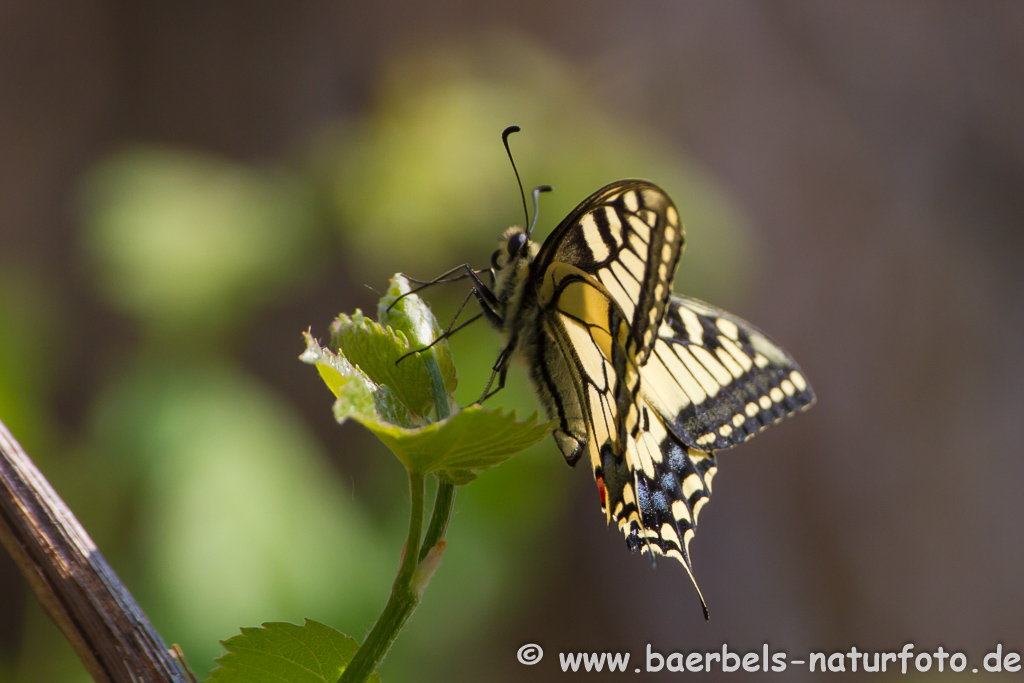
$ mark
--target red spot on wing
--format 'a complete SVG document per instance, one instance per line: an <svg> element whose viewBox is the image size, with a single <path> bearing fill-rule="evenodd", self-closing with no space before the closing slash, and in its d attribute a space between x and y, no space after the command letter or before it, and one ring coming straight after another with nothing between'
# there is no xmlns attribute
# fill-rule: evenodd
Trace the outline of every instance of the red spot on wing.
<svg viewBox="0 0 1024 683"><path fill-rule="evenodd" d="M604 482L602 476L596 476L596 482L598 487L601 504L603 512L606 508L606 490Z"/></svg>

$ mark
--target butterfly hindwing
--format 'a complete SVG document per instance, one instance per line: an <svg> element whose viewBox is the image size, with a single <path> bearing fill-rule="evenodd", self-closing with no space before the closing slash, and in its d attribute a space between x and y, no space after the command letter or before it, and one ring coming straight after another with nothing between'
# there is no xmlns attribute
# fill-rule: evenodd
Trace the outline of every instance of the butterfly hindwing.
<svg viewBox="0 0 1024 683"><path fill-rule="evenodd" d="M607 447L615 449L619 433L619 402L617 394L621 387L613 361L612 317L609 313L610 302L600 287L587 277L561 271L570 270L566 264L552 265L552 278L559 283L551 292L546 305L546 314L541 317L542 334L538 336L531 366L536 383L559 423L554 436L567 460L573 465L585 452L592 463L599 462L601 449Z"/></svg>

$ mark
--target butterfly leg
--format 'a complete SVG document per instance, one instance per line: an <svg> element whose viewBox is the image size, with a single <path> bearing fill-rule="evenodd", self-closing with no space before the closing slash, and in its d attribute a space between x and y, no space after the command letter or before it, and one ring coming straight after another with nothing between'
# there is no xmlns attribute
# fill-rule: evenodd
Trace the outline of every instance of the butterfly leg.
<svg viewBox="0 0 1024 683"><path fill-rule="evenodd" d="M504 347L499 356L492 369L492 373L480 399L479 398L474 404L480 404L503 389L505 385L509 362L512 353L516 346L516 339L514 335L509 343ZM497 376L498 382L498 386L492 390L491 389Z"/></svg>
<svg viewBox="0 0 1024 683"><path fill-rule="evenodd" d="M396 365L407 357L420 353L429 349L441 341L452 336L452 335L470 324L483 317L484 313L479 313L456 327L455 324L473 293L471 290L463 300L445 331L441 334L429 344L420 348L414 349L398 358L395 362Z"/></svg>
<svg viewBox="0 0 1024 683"><path fill-rule="evenodd" d="M471 276L478 284L482 285L478 278L478 275L488 270L475 271L469 264L462 264L446 272L434 279L429 281L424 281L409 277L404 274L399 274L410 282L420 285L400 295L388 306L388 312L402 299L412 294L415 294L433 285L458 281ZM454 277L450 277L464 268L468 272Z"/></svg>
<svg viewBox="0 0 1024 683"><path fill-rule="evenodd" d="M468 272L468 276L472 279L474 284L472 292L476 297L484 314L493 325L500 329L504 326L504 317L498 312L499 302L491 287L489 287L479 279L478 273L466 265Z"/></svg>
<svg viewBox="0 0 1024 683"><path fill-rule="evenodd" d="M450 324L448 329L429 344L423 347L415 349L399 357L395 362L396 365L407 357L426 351L441 341L452 336L455 333L483 317L484 313L480 313L459 325L453 329L454 321Z"/></svg>

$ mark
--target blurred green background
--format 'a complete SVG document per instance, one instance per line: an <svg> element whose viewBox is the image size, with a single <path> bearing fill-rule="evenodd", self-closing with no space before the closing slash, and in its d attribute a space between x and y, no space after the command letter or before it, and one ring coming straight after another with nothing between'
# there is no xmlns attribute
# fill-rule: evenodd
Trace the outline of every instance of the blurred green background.
<svg viewBox="0 0 1024 683"><path fill-rule="evenodd" d="M590 472L570 470L548 440L460 490L442 566L382 670L384 681L548 680L559 677L556 652L577 650L682 651L771 647L773 651L898 650L905 643L964 651L976 662L997 644L1024 650L1023 583L1024 317L1024 93L1024 7L1008 3L610 3L335 2L29 3L0 0L0 416L69 503L167 641L179 643L202 679L240 626L314 618L361 639L386 601L407 525L407 484L401 467L365 430L332 422L330 395L313 369L297 361L306 327L323 340L338 311L371 310L392 272L428 279L462 262L484 266L503 228L522 221L520 199L499 136L506 125L524 128L511 142L525 185L553 184L540 203L541 238L588 193L620 177L645 177L664 187L679 205L689 239L675 287L751 319L794 353L819 394L819 406L721 458L715 497L691 551L713 619L706 625L683 569L630 556L617 532L604 526ZM5 554L0 557L0 683L89 680ZM502 341L481 322L452 339L463 404L479 396ZM538 408L522 371L494 403L528 414ZM466 288L444 284L427 294L442 324L452 316ZM549 657L527 671L514 654L526 642L542 643Z"/></svg>

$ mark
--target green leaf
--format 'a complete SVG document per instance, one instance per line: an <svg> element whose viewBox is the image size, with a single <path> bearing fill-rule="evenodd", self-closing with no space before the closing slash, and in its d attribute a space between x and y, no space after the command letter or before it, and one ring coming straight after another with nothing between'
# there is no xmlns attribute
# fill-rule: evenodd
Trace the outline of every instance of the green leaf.
<svg viewBox="0 0 1024 683"><path fill-rule="evenodd" d="M481 471L497 465L544 438L550 427L549 423L538 424L538 417L536 413L524 422L515 421L515 413L507 414L490 410L474 405L460 411L448 419L415 429L405 429L395 426L360 421L378 436L410 471L425 474L441 470L440 475L452 483L461 485L468 483Z"/></svg>
<svg viewBox="0 0 1024 683"><path fill-rule="evenodd" d="M304 335L308 347L300 356L301 361L315 365L320 375L337 399L334 405L334 412L337 422L342 423L351 417L363 423L380 423L414 428L415 424L407 407L388 386L377 384L344 357L322 347L307 331Z"/></svg>
<svg viewBox="0 0 1024 683"><path fill-rule="evenodd" d="M410 349L410 343L417 349L428 345L440 335L435 319L424 302L415 295L401 296L409 291L409 284L402 275L393 276L389 290L379 303L379 314L388 327L368 319L358 309L353 316L341 314L332 326L332 341L339 353L321 347L309 333L305 333L307 348L299 359L314 365L336 398L333 411L339 423L354 418L372 431L399 459L410 472L426 474L434 472L452 484L463 485L473 480L483 470L495 466L542 439L549 429L549 423L539 424L536 413L524 422L516 422L515 415L487 410L476 404L459 412L450 397L457 380L446 342L441 342L396 364Z"/></svg>
<svg viewBox="0 0 1024 683"><path fill-rule="evenodd" d="M404 334L416 348L423 348L433 343L442 333L428 305L417 295L408 293L410 289L408 280L399 273L391 278L389 288L378 304L378 318L380 322ZM457 386L457 377L447 341L434 344L429 351L420 353L425 358L435 358L442 377L446 393L450 394L454 392Z"/></svg>
<svg viewBox="0 0 1024 683"><path fill-rule="evenodd" d="M323 624L307 619L304 626L281 622L265 623L262 628L242 628L242 634L222 642L228 653L218 660L220 667L214 670L209 680L218 683L280 683L285 680L291 683L336 683L359 647L355 640ZM380 683L379 674L374 674L367 680Z"/></svg>
<svg viewBox="0 0 1024 683"><path fill-rule="evenodd" d="M514 413L506 414L474 405L455 413L452 417L422 426L415 426L404 406L387 386L378 385L344 357L322 348L309 333L305 333L307 348L299 359L316 366L325 382L337 398L334 407L335 416L339 423L351 418L369 428L399 459L408 470L422 474L435 472L455 485L463 485L473 480L480 471L495 466L542 439L550 428L549 423L538 424L537 413L524 422L516 421Z"/></svg>
<svg viewBox="0 0 1024 683"><path fill-rule="evenodd" d="M370 379L378 385L385 385L412 411L421 416L429 415L433 406L432 379L424 361L418 354L408 355L413 348L403 332L393 330L367 318L357 309L354 315L340 314L331 327L332 346L353 363Z"/></svg>

